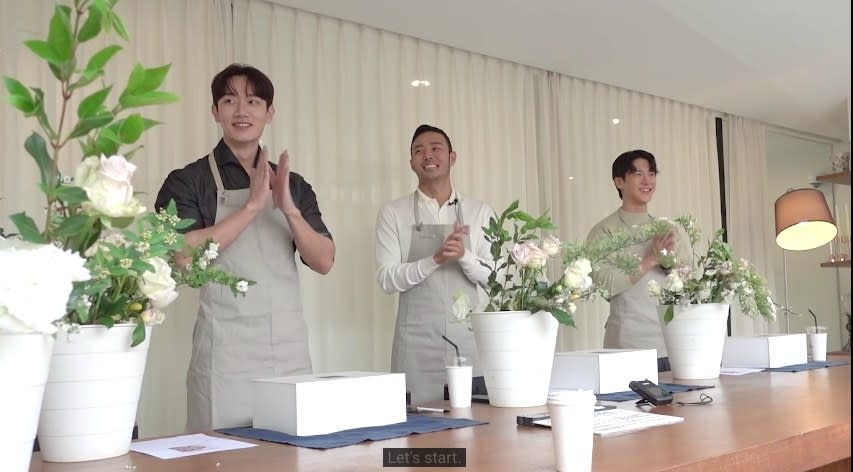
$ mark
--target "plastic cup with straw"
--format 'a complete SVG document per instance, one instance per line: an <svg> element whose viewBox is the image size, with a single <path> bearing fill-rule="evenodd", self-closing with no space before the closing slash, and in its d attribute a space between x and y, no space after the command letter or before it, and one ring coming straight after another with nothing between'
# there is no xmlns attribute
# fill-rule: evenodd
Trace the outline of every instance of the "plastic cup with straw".
<svg viewBox="0 0 853 472"><path fill-rule="evenodd" d="M455 365L450 366L446 366L447 382L450 404L451 408L470 408L471 403L472 383L472 366L466 363L464 358L460 355L458 346L442 334L442 338L454 348L456 353Z"/></svg>

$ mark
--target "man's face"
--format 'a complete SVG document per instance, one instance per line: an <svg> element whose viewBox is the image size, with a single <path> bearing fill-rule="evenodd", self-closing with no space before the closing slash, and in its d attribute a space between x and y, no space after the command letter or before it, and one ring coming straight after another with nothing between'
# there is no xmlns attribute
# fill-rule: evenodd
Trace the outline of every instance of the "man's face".
<svg viewBox="0 0 853 472"><path fill-rule="evenodd" d="M648 161L641 158L637 158L632 163L635 170L629 173L624 177L618 177L614 179L615 185L622 193L622 199L624 204L645 206L650 202L654 194L656 187L656 173L650 170Z"/></svg>
<svg viewBox="0 0 853 472"><path fill-rule="evenodd" d="M226 142L236 144L256 144L260 138L266 125L271 121L274 113L274 108L268 105L265 100L255 96L245 76L234 76L229 80L230 91L219 99L216 105L212 106L212 113L216 122L220 124L223 130L223 134Z"/></svg>
<svg viewBox="0 0 853 472"><path fill-rule="evenodd" d="M455 152L449 151L447 142L441 134L432 131L428 131L419 135L412 144L410 165L412 169L416 174L420 182L425 182L438 180L449 177L450 169L455 162L456 156Z"/></svg>

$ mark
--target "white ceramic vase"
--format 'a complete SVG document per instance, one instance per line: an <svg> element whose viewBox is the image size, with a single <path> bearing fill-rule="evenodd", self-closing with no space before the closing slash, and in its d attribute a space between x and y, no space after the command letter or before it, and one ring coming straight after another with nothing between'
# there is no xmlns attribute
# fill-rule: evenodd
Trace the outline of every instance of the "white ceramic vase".
<svg viewBox="0 0 853 472"><path fill-rule="evenodd" d="M0 333L0 470L11 472L25 472L29 470L42 400L55 338L40 333L22 334Z"/></svg>
<svg viewBox="0 0 853 472"><path fill-rule="evenodd" d="M51 362L50 373L45 391L38 431L38 436L42 459L49 462L74 462L102 459L122 455L129 451L151 334L151 326L146 327L146 341L131 349L131 336L135 325L116 325L108 329L102 326L81 326L76 333L58 332Z"/></svg>
<svg viewBox="0 0 853 472"><path fill-rule="evenodd" d="M472 326L481 368L484 374L490 405L498 407L527 407L546 405L559 322L549 313L541 311L532 315L529 311L505 311L499 312L471 313Z"/></svg>
<svg viewBox="0 0 853 472"><path fill-rule="evenodd" d="M667 306L659 306L658 311L673 378L689 380L696 379L713 379L719 377L723 351L727 328L727 321L729 310L729 304L719 303L706 304L674 305L674 318L668 323L664 323L664 316Z"/></svg>

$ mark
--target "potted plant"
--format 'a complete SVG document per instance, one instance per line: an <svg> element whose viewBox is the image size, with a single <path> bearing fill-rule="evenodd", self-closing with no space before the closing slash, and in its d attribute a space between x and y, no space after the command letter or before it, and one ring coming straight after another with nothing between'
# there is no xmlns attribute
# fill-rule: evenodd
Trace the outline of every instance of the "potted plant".
<svg viewBox="0 0 853 472"><path fill-rule="evenodd" d="M0 326L0 399L0 461L0 470L25 471L29 469L33 443L36 433L44 388L47 379L56 328L52 322L64 317L73 282L90 278L89 270L84 267L85 260L77 254L52 245L34 244L14 239L5 239L0 231Z"/></svg>
<svg viewBox="0 0 853 472"><path fill-rule="evenodd" d="M470 312L470 303L462 296L457 296L452 313L461 320L470 319L491 405L506 407L522 407L542 405L546 403L558 327L560 323L573 326L577 303L605 293L593 284L590 274L596 265L611 264L631 273L638 269L638 260L624 251L639 240L640 234L620 233L585 244L563 243L555 236L541 234L556 229L550 217L546 215L534 217L519 209L517 200L484 228L485 237L490 244L492 260L488 265L490 274L485 288L489 301L482 311ZM548 276L548 261L562 262L559 275L552 281Z"/></svg>
<svg viewBox="0 0 853 472"><path fill-rule="evenodd" d="M24 41L25 46L46 63L60 90L59 116L54 120L47 116L43 90L26 86L15 78L4 77L9 102L26 116L35 118L41 131L30 134L23 146L39 167L39 186L46 199L44 224L40 226L24 212L10 215L20 238L35 246L61 248L63 252L84 257L88 277L77 277L69 294L47 287L42 295L64 299L62 313L44 312L42 322L61 316L38 430L43 459L53 462L95 460L128 452L152 325L164 321L163 309L177 297L176 287L183 285L198 287L211 281L229 286L235 295L246 292L251 282L227 273L213 264L218 248L213 242L192 250L192 262L185 267L173 267L174 255L185 248L181 231L193 222L177 218L175 204L158 213L149 213L133 193L132 176L137 167L128 160L141 146L120 153L123 147L135 145L143 133L158 123L135 111L141 107L176 102L179 97L160 89L170 66L147 68L136 64L114 106L106 105L114 86L103 83L104 68L121 47L113 43L83 58L81 45L112 31L127 42L128 34L112 0L75 0L72 6L56 5L46 39ZM78 143L81 159L72 177L62 175L60 161L69 158L68 144ZM3 271L15 275L39 259L21 256L3 267ZM61 268L52 265L45 273L54 273ZM6 310L18 317L12 304Z"/></svg>
<svg viewBox="0 0 853 472"><path fill-rule="evenodd" d="M675 221L683 228L689 237L692 249L692 261L667 261L673 264L662 285L654 280L649 282L649 292L658 299L661 324L674 378L687 379L706 379L718 377L726 333L726 323L731 302L737 302L745 315L763 318L768 321L775 321L776 309L765 280L747 260L734 258L732 249L723 239L723 229L717 231L704 254L697 254L696 245L700 238L700 233L692 216L678 217ZM658 258L670 258L667 253Z"/></svg>

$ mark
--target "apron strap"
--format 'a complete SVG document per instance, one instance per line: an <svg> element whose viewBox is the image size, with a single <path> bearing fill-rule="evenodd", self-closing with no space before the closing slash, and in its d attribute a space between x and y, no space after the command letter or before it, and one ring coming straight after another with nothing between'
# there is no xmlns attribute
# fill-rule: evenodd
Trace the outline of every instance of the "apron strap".
<svg viewBox="0 0 853 472"><path fill-rule="evenodd" d="M214 179L216 184L217 192L221 192L224 188L222 181L214 155L214 151L207 155L209 165Z"/></svg>

